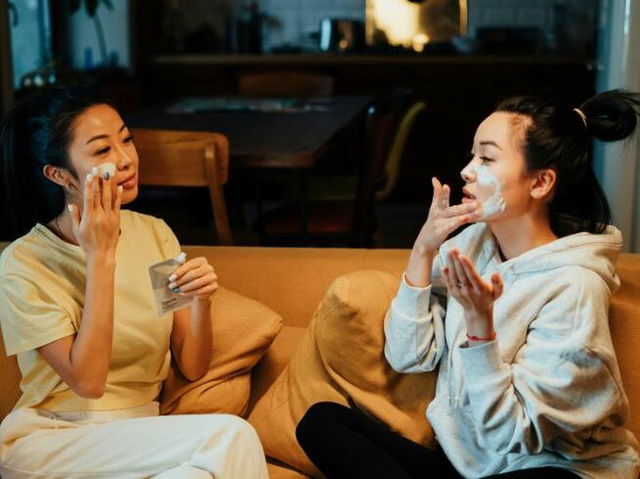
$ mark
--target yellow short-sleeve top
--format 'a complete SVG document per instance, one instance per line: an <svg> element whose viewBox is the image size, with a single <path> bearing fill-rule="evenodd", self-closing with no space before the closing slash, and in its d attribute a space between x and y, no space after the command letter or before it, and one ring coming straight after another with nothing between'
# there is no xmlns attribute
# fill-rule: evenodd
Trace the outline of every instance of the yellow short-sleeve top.
<svg viewBox="0 0 640 479"><path fill-rule="evenodd" d="M113 347L104 396L97 399L82 398L73 392L37 351L39 347L76 333L80 325L85 297L86 271L85 254L80 247L64 242L43 225L38 224L29 233L15 241L5 249L0 257L0 324L7 354L16 355L22 376L21 385L22 395L15 407L35 407L54 411L91 411L135 407L157 398L170 365L170 337L173 321L172 312L158 317L148 270L150 265L178 255L181 249L175 236L163 220L125 210L121 210L121 231L116 253Z"/></svg>

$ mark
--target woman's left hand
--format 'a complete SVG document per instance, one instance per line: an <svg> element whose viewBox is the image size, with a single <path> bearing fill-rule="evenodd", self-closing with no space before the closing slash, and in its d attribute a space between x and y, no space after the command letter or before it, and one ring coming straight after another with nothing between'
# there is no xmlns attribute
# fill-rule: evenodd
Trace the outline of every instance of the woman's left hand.
<svg viewBox="0 0 640 479"><path fill-rule="evenodd" d="M483 338L493 336L493 305L503 292L503 283L499 274L495 273L491 276L491 283L485 282L479 274L471 260L463 255L457 250L453 248L448 252L447 264L442 270L444 281L449 293L461 304L465 311L465 320L467 324L467 334Z"/></svg>
<svg viewBox="0 0 640 479"><path fill-rule="evenodd" d="M169 278L170 281L169 288L175 291L177 287L179 292L187 296L191 296L201 301L210 300L213 294L218 288L217 277L213 268L204 257L196 257L187 261L176 270Z"/></svg>

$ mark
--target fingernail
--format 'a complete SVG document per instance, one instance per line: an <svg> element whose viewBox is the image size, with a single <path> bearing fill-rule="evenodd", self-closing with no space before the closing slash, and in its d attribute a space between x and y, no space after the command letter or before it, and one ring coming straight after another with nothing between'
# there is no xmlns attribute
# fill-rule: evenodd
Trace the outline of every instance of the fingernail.
<svg viewBox="0 0 640 479"><path fill-rule="evenodd" d="M123 189L122 185L119 185L118 188L118 192L122 192L123 190Z"/></svg>
<svg viewBox="0 0 640 479"><path fill-rule="evenodd" d="M181 293L181 292L180 288L176 288L178 287L175 288L171 288L171 291L175 293Z"/></svg>
<svg viewBox="0 0 640 479"><path fill-rule="evenodd" d="M86 178L86 182L91 182L93 178L93 176L90 172L89 174L87 174Z"/></svg>
<svg viewBox="0 0 640 479"><path fill-rule="evenodd" d="M69 212L73 212L73 207L70 203L68 206L67 204L67 208Z"/></svg>
<svg viewBox="0 0 640 479"><path fill-rule="evenodd" d="M92 170L92 174L97 176L99 173L99 168L97 167L93 167Z"/></svg>
<svg viewBox="0 0 640 479"><path fill-rule="evenodd" d="M169 276L169 281L173 282L174 281L177 279L177 275L175 274L173 274Z"/></svg>
<svg viewBox="0 0 640 479"><path fill-rule="evenodd" d="M109 180L110 176L109 172L105 172L103 176L104 180Z"/></svg>
<svg viewBox="0 0 640 479"><path fill-rule="evenodd" d="M175 282L170 282L168 286L171 289L175 289L177 285L176 284Z"/></svg>

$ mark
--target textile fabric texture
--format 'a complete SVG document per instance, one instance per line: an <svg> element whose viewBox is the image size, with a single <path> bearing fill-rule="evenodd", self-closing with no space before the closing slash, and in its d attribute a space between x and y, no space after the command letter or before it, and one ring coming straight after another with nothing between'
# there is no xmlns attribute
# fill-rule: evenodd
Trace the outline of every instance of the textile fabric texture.
<svg viewBox="0 0 640 479"><path fill-rule="evenodd" d="M250 392L250 380L251 370L266 352L282 327L281 317L271 309L256 301L229 290L223 287L219 287L213 299L211 309L213 351L209 369L203 377L191 383L183 377L174 362L163 387L160 410L161 414L218 413L228 413L242 416L246 413Z"/></svg>

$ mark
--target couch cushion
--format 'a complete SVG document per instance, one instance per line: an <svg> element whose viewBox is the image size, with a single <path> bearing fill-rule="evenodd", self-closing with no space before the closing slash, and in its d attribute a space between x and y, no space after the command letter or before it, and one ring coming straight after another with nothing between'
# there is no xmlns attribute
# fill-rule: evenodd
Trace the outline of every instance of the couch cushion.
<svg viewBox="0 0 640 479"><path fill-rule="evenodd" d="M21 393L19 386L21 378L16 358L15 356L7 357L5 351L3 338L0 331L0 369L1 373L0 386L0 421L11 411L18 400Z"/></svg>
<svg viewBox="0 0 640 479"><path fill-rule="evenodd" d="M640 254L622 254L619 259L617 265L617 272L621 280L621 289L614 295L610 310L610 327L613 341L624 385L631 407L631 413L630 420L627 426L640 441L640 412L638 408L640 401L640 349L639 345L640 331Z"/></svg>
<svg viewBox="0 0 640 479"><path fill-rule="evenodd" d="M282 327L280 315L258 302L220 286L213 299L211 314L213 334L213 352L208 372L199 380L190 382L183 378L174 364L164 385L161 397L161 414L201 413L206 412L222 412L242 415L246 412L250 393L250 371L263 356Z"/></svg>
<svg viewBox="0 0 640 479"><path fill-rule="evenodd" d="M251 392L249 404L249 411L251 411L257 402L271 386L286 367L290 360L293 353L305 334L307 328L288 326L284 326L265 355L256 366L252 369L251 376Z"/></svg>
<svg viewBox="0 0 640 479"><path fill-rule="evenodd" d="M409 250L376 250L345 248L224 247L198 246L186 246L182 249L191 257L198 256L206 256L228 288L255 299L270 307L281 315L286 326L307 327L316 307L331 283L336 277L355 271L368 269L383 270L399 276L406 265Z"/></svg>
<svg viewBox="0 0 640 479"><path fill-rule="evenodd" d="M290 363L267 392L258 402L249 416L261 439L268 455L310 475L319 475L317 470L302 451L295 438L295 427L309 406L319 401L331 401L360 408L386 422L391 428L412 439L427 445L433 445L433 435L425 417L426 407L434 393L435 377L433 373L402 375L392 371L384 358L384 341L383 324L386 311L398 288L398 277L379 271L361 271L342 276L333 282L316 311L306 333L295 352Z"/></svg>

